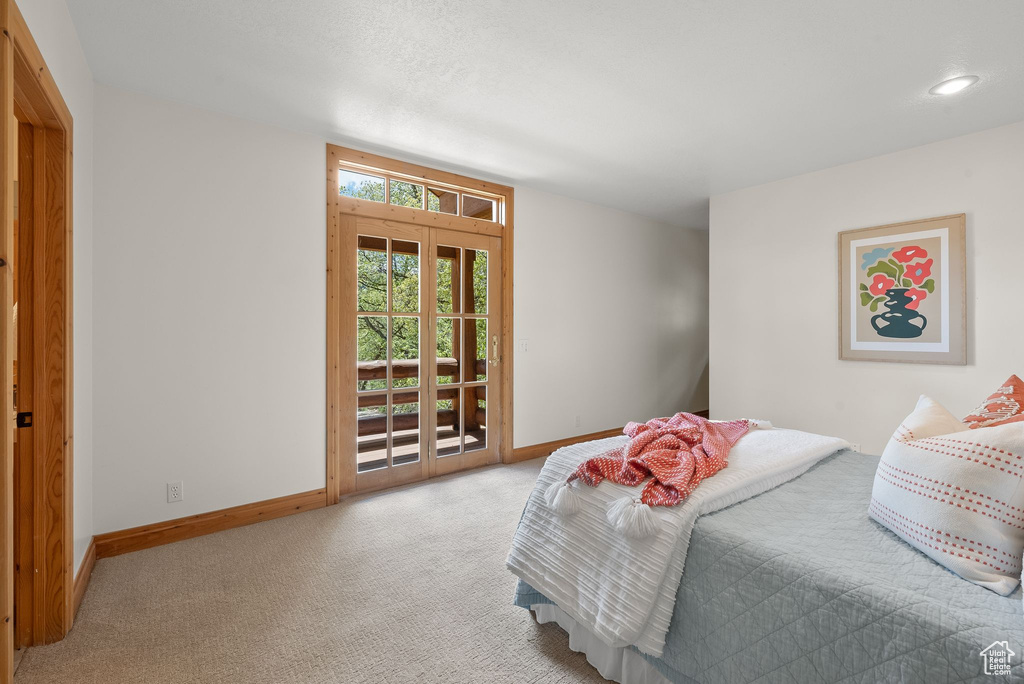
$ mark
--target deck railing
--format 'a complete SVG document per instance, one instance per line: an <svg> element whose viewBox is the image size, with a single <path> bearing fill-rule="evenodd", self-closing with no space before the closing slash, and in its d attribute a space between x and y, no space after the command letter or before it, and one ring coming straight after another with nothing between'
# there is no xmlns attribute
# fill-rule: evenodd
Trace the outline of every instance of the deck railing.
<svg viewBox="0 0 1024 684"><path fill-rule="evenodd" d="M451 402L451 408L436 410L438 427L449 426L457 432L464 404L475 408L467 417L465 426L468 433L486 424L486 409L478 404L486 399L486 385L465 387L461 402L457 387L444 387L443 382L437 391L437 400ZM361 437L387 434L387 417L385 413L358 416L357 435ZM387 360L363 361L357 364L357 381L383 380L387 378ZM420 359L392 360L392 378L399 379L419 377ZM392 432L399 432L420 428L420 412L395 413L392 418ZM392 405L423 403L422 388L406 390L398 389L392 391ZM455 380L459 374L459 362L453 358L437 358L437 377ZM388 397L384 394L359 394L358 399L358 409L386 407ZM475 361L474 378L487 374L487 362L481 359Z"/></svg>

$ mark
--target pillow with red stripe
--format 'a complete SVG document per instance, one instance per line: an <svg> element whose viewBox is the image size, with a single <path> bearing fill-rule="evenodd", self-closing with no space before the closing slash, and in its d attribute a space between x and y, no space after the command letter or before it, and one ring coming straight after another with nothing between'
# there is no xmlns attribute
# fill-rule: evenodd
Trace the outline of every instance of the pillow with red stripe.
<svg viewBox="0 0 1024 684"><path fill-rule="evenodd" d="M1024 420L1024 381L1012 374L1008 380L969 415L964 418L963 422L974 428L986 427Z"/></svg>
<svg viewBox="0 0 1024 684"><path fill-rule="evenodd" d="M913 413L902 422L886 446L876 471L869 511L870 517L925 554L963 578L1006 596L1020 583L1024 543L1024 421L972 430L932 399L922 395Z"/></svg>

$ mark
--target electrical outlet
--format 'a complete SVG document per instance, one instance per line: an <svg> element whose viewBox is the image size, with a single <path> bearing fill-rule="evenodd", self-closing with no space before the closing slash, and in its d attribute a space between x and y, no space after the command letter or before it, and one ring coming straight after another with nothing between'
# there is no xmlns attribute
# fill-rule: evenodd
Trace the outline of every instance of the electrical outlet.
<svg viewBox="0 0 1024 684"><path fill-rule="evenodd" d="M860 452L862 446L858 443L851 443L850 445L850 449L856 452Z"/></svg>
<svg viewBox="0 0 1024 684"><path fill-rule="evenodd" d="M528 353L528 339L519 339L517 346L517 351L523 353Z"/></svg>
<svg viewBox="0 0 1024 684"><path fill-rule="evenodd" d="M167 502L169 503L183 501L183 484L181 480L176 482L171 482L167 483Z"/></svg>
<svg viewBox="0 0 1024 684"><path fill-rule="evenodd" d="M581 426L581 418L580 414L575 416L574 427L576 428L580 428Z"/></svg>

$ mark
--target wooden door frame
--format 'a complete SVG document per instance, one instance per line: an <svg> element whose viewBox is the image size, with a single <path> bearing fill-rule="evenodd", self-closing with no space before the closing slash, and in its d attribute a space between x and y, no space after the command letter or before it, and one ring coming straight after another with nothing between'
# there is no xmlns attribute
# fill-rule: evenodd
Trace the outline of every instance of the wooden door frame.
<svg viewBox="0 0 1024 684"><path fill-rule="evenodd" d="M31 211L33 238L38 244L33 309L36 362L32 372L38 390L33 408L32 510L18 509L31 526L31 566L22 569L33 574L27 597L19 591L19 605L30 609L30 644L51 643L64 637L73 623L73 473L72 214L73 118L14 0L0 0L0 24L3 32L0 54L0 144L4 161L0 171L0 260L0 300L5 330L0 348L0 413L5 425L0 443L0 556L0 684L10 682L13 676L15 564L13 523L15 499L12 402L13 302L13 264L14 179L18 162L16 142L20 127L15 119L31 126L31 156L33 196Z"/></svg>
<svg viewBox="0 0 1024 684"><path fill-rule="evenodd" d="M355 412L351 411L351 417L342 415L347 403L344 398L356 384L355 368L344 367L339 361L343 334L339 313L341 297L354 296L355 285L341 266L347 240L339 220L342 213L500 237L502 241L500 272L502 313L500 347L501 417L498 451L502 462L511 462L513 458L513 279L514 195L513 188L327 143L326 165L327 299L327 455L326 459L327 505L337 503L341 496L355 491L354 468L344 468L344 459L355 455L342 453L340 441L344 420L354 420ZM449 185L479 192L498 199L497 221L487 221L341 196L338 191L338 171L342 162L386 171L409 178Z"/></svg>

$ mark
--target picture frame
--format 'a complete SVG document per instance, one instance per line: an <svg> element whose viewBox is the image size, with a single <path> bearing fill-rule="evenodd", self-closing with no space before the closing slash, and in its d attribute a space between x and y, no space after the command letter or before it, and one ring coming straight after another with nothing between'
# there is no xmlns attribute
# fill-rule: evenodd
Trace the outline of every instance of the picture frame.
<svg viewBox="0 0 1024 684"><path fill-rule="evenodd" d="M964 213L839 232L838 237L839 267L839 360L966 365L966 217Z"/></svg>

